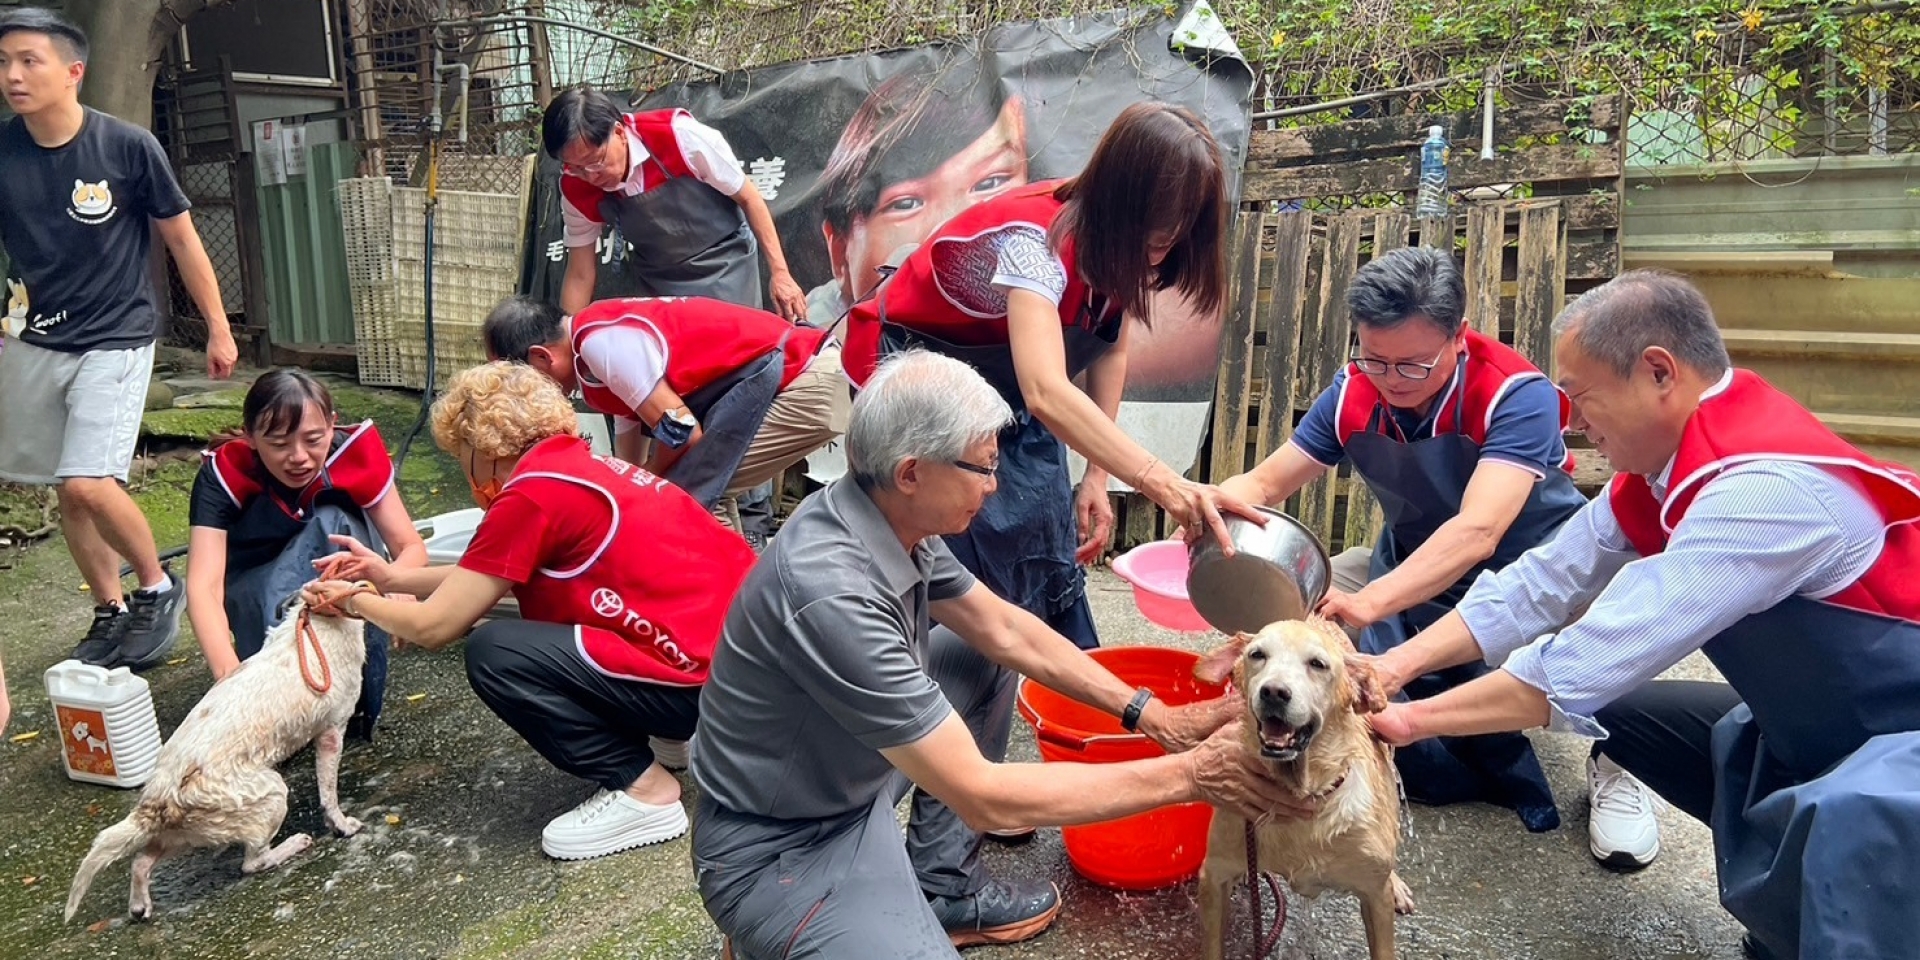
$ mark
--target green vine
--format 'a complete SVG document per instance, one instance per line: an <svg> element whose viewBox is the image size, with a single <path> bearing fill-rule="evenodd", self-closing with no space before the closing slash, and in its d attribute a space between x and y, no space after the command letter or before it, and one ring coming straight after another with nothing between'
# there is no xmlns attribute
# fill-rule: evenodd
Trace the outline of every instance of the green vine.
<svg viewBox="0 0 1920 960"><path fill-rule="evenodd" d="M1272 106L1301 106L1448 78L1459 80L1407 95L1422 111L1441 112L1469 110L1480 100L1487 69L1500 72L1500 100L1608 95L1624 90L1636 113L1684 126L1698 159L1744 159L1767 154L1785 155L1834 145L1813 142L1836 131L1855 139L1877 119L1920 100L1920 3L1865 11L1856 0L1553 0L1290 0L1286 2L1224 6L1222 17L1266 78ZM1895 150L1920 148L1920 132L1909 127L1892 133ZM1288 126L1343 120L1344 115L1305 114L1281 121Z"/></svg>
<svg viewBox="0 0 1920 960"><path fill-rule="evenodd" d="M1488 70L1499 75L1498 99L1506 106L1532 99L1572 99L1576 136L1595 98L1625 93L1635 114L1675 141L1675 160L1737 159L1816 152L1855 152L1878 129L1892 152L1920 149L1920 125L1911 107L1920 100L1920 0L1900 4L1832 0L1212 0L1214 10L1260 77L1266 108L1303 108L1278 122L1289 127L1331 122L1353 115L1349 110L1305 112L1316 104L1425 83L1391 110L1467 111L1479 104ZM770 3L751 0L590 0L606 26L731 69L974 36L997 23L1067 16L1122 5L1128 0L840 0L828 3ZM631 70L642 84L649 65L637 59ZM1160 0L1168 17L1180 14L1176 0Z"/></svg>

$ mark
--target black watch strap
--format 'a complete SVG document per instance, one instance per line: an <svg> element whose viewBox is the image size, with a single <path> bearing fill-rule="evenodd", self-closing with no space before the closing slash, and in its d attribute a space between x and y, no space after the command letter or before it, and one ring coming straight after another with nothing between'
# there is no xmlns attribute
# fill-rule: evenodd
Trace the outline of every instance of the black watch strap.
<svg viewBox="0 0 1920 960"><path fill-rule="evenodd" d="M1142 686L1136 692L1129 703L1123 711L1120 718L1121 726L1128 732L1135 732L1145 707L1154 696L1153 690Z"/></svg>

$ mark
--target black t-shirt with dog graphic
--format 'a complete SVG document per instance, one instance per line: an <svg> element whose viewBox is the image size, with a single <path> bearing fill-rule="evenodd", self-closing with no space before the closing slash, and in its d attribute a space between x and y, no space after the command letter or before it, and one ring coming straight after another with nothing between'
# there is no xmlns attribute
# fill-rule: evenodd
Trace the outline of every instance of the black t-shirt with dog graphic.
<svg viewBox="0 0 1920 960"><path fill-rule="evenodd" d="M10 261L6 283L5 330L27 342L62 352L140 348L156 339L161 328L158 301L147 268L151 246L151 219L168 219L190 209L159 142L146 130L89 108L79 133L69 143L48 150L35 143L23 120L16 117L0 127L0 237Z"/></svg>

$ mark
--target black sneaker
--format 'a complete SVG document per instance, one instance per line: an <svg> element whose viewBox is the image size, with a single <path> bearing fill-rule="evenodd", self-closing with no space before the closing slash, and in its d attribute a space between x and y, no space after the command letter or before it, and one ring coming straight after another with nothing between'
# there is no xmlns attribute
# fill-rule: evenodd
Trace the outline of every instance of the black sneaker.
<svg viewBox="0 0 1920 960"><path fill-rule="evenodd" d="M1059 890L1051 881L1024 881L1012 883L990 879L980 890L970 896L958 897L934 896L929 898L930 905L955 947L1013 943L1034 937L1050 926L1060 910Z"/></svg>
<svg viewBox="0 0 1920 960"><path fill-rule="evenodd" d="M73 650L71 658L96 666L111 666L116 658L120 640L124 632L129 618L126 610L114 604L100 604L95 606L93 620L85 637Z"/></svg>
<svg viewBox="0 0 1920 960"><path fill-rule="evenodd" d="M128 596L127 620L120 641L116 666L127 666L136 671L148 669L162 662L178 637L179 623L185 600L184 583L169 570L167 574L169 589L157 594L137 590Z"/></svg>

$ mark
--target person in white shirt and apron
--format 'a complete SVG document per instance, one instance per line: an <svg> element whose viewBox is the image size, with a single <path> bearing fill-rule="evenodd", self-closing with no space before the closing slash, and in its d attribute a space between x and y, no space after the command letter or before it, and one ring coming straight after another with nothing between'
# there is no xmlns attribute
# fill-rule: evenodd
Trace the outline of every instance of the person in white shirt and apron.
<svg viewBox="0 0 1920 960"><path fill-rule="evenodd" d="M598 267L597 245L603 225L612 225L632 250L627 255L638 288L630 296L702 296L756 308L767 308L793 322L805 319L805 295L791 275L765 199L746 174L723 135L679 109L627 113L606 93L583 85L560 92L547 107L541 124L545 152L564 165L560 180L567 263L558 306L571 316L592 302ZM757 254L764 252L771 279L770 303L763 299Z"/></svg>

